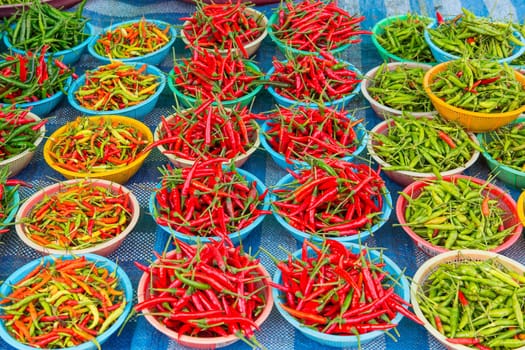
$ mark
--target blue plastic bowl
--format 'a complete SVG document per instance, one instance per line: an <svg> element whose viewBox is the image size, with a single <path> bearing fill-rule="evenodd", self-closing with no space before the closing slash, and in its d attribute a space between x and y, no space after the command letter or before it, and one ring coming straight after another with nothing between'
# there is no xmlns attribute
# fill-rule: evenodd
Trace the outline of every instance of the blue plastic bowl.
<svg viewBox="0 0 525 350"><path fill-rule="evenodd" d="M79 88L85 84L86 76L84 74L71 84L68 95L68 100L71 106L80 112L85 115L92 116L112 115L127 116L141 120L154 109L159 98L166 85L166 78L163 72L153 65L147 65L145 72L145 74L152 74L158 77L160 83L155 92L147 99L139 104L126 108L117 110L97 111L88 109L81 106L76 100L75 93ZM131 66L140 67L144 63L140 63L132 63L126 64Z"/></svg>
<svg viewBox="0 0 525 350"><path fill-rule="evenodd" d="M98 344L102 344L110 338L124 323L131 311L133 300L133 290L131 281L123 269L107 258L93 254L85 254L86 260L94 262L97 266L106 268L111 272L116 271L116 275L119 281L119 287L123 290L127 304L123 312L111 326L103 333L95 338ZM9 276L0 287L0 295L8 295L12 290L12 285L22 280L25 276L39 265L45 263L51 262L59 256L55 255L48 255L32 261L21 267ZM21 343L16 340L9 334L5 326L5 320L0 320L0 337L13 348L25 350L34 350L35 348ZM72 347L65 348L69 350L86 350L97 349L96 344L91 341ZM76 256L68 255L59 257L70 260Z"/></svg>
<svg viewBox="0 0 525 350"><path fill-rule="evenodd" d="M326 237L344 243L353 243L365 241L372 234L377 231L388 221L392 211L392 199L390 193L385 185L383 188L383 193L382 197L383 201L383 212L378 217L380 221L368 229L361 231L357 234L353 235L337 237L333 236L328 236ZM305 239L317 242L322 242L324 238L300 230L292 226L272 207L272 214L282 227L286 229L298 242L303 242ZM286 188L293 188L289 185L294 179L293 174L287 174L276 183L274 190ZM272 193L270 197L271 202L277 201L277 197Z"/></svg>
<svg viewBox="0 0 525 350"><path fill-rule="evenodd" d="M91 41L94 30L92 25L88 21L84 28L84 33L89 35L83 42L69 49L56 52L48 52L45 56L47 57L51 55L56 58L60 59L65 64L69 66L77 62L85 51L86 48ZM17 53L24 54L25 51L13 47L9 40L7 35L4 35L3 39L4 43L8 50Z"/></svg>
<svg viewBox="0 0 525 350"><path fill-rule="evenodd" d="M311 51L301 50L294 48L288 45L276 36L273 30L273 25L277 22L278 18L278 13L274 12L270 17L268 22L267 29L269 35L271 39L276 45L279 50L285 55L289 54L298 55L319 55L319 53ZM330 50L325 51L335 54L340 53L344 51L349 48L353 44L348 43L343 45L342 45Z"/></svg>
<svg viewBox="0 0 525 350"><path fill-rule="evenodd" d="M13 221L17 213L20 206L20 194L18 190L14 193L13 199L13 203L10 203L11 207L11 209L8 214L6 218L0 222L0 229L4 229L9 224ZM10 186L6 189L9 190Z"/></svg>
<svg viewBox="0 0 525 350"><path fill-rule="evenodd" d="M90 41L87 48L90 54L101 62L108 63L115 60L121 61L127 63L133 63L140 62L152 65L157 65L163 62L163 61L170 52L170 50L176 39L177 33L173 25L163 21L147 19L146 22L155 24L159 29L164 29L170 25L169 34L170 39L169 42L158 50L154 52L141 56L130 58L113 58L111 59L107 56L101 55L96 52L94 48L98 40L106 33L114 30L119 27L139 22L141 20L133 20L121 22L110 26L104 29Z"/></svg>
<svg viewBox="0 0 525 350"><path fill-rule="evenodd" d="M272 288L274 303L277 309L284 319L305 336L313 340L322 345L336 347L356 347L360 344L368 343L384 334L384 331L375 331L363 334L359 336L349 336L326 334L312 329L312 328L304 326L287 312L280 305L284 300L283 292L276 288ZM368 248L366 248L371 261L376 263L381 261L386 264L383 268L393 279L398 281L398 283L393 283L395 293L408 303L410 300L410 287L407 279L400 268L389 258L379 251ZM346 243L348 250L354 254L358 254L364 247L351 243ZM277 268L273 276L273 282L277 284L282 284L282 272ZM399 311L391 322L399 325L404 316ZM300 259L302 252L301 248L293 253L294 259ZM308 251L309 256L315 256L314 252L309 246Z"/></svg>
<svg viewBox="0 0 525 350"><path fill-rule="evenodd" d="M293 100L283 96L277 93L274 88L270 85L267 89L270 94L271 94L278 105L286 107L301 106L312 108L318 108L319 101L317 102L306 102L298 100ZM330 107L336 109L344 109L348 104L360 91L361 82L358 82L350 94L346 95L339 99L331 101L322 101L325 107ZM346 61L339 61L347 64L349 69L357 73L358 77L362 77L363 75L360 70L350 63ZM274 66L267 72L266 80L269 80L275 70ZM286 64L287 60L281 63Z"/></svg>
<svg viewBox="0 0 525 350"><path fill-rule="evenodd" d="M429 32L425 29L424 36L425 40L430 48L433 55L437 62L440 63L458 59L461 57L448 52L442 49L435 44L432 40ZM512 44L514 46L514 50L512 55L508 57L496 60L500 63L510 63L514 60L520 56L525 53L525 46L519 46ZM525 42L525 38L517 31L514 31L514 35L516 36L519 41ZM433 29L437 26L437 22L435 22L426 27L429 29Z"/></svg>
<svg viewBox="0 0 525 350"><path fill-rule="evenodd" d="M168 85L170 89L174 94L176 101L180 101L184 107L194 107L200 105L196 98L192 96L186 95L180 90L179 90L175 84L175 74L173 70L171 70L168 77ZM222 106L232 108L238 105L241 106L246 106L250 105L258 93L262 90L264 84L258 84L248 93L236 99L230 100L223 100L220 102ZM246 66L249 66L256 71L260 72L259 67L255 64L251 62L246 62ZM217 102L213 102L212 105L217 105Z"/></svg>
<svg viewBox="0 0 525 350"><path fill-rule="evenodd" d="M277 152L268 142L264 134L270 129L269 125L269 121L265 121L262 125L260 129L260 136L259 138L262 146L270 155L276 164L280 167L286 170L288 169L292 170L300 168L304 168L309 167L309 163L293 159L290 159L291 163L288 163L285 158L284 154ZM342 157L341 159L346 161L350 161L362 153L366 148L368 140L368 133L365 127L361 123L357 125L356 135L359 141L355 151L350 156ZM349 118L353 119L350 114L348 114Z"/></svg>
<svg viewBox="0 0 525 350"><path fill-rule="evenodd" d="M178 239L190 244L195 244L199 241L203 243L207 243L214 239L216 241L222 239L219 236L205 237L183 234L168 226L161 225L157 223L158 228ZM264 219L265 215L261 215L249 225L241 230L237 232L230 233L228 236L234 245L238 245L242 241L247 239L250 234ZM266 187L263 182L254 175L244 170L238 168L235 170L250 183L256 182L256 186L258 194L262 194L266 191ZM155 195L156 191L154 191L150 197L149 204L149 211L156 221L158 204ZM270 204L268 200L264 200L261 210L269 210ZM160 189L162 187L160 182L156 187L156 189Z"/></svg>

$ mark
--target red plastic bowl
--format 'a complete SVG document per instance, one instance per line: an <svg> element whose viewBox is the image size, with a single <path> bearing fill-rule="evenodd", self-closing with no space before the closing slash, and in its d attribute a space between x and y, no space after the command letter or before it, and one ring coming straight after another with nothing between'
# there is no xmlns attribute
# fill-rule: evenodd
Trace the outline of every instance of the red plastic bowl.
<svg viewBox="0 0 525 350"><path fill-rule="evenodd" d="M500 207L508 213L504 219L504 228L515 226L514 230L505 240L502 244L493 249L488 250L494 252L500 252L507 249L517 241L521 234L523 227L517 215L517 205L513 198L501 188L492 184L488 184L485 189L484 194L488 192L491 198L497 198ZM405 215L405 210L408 204L407 200L403 196L399 196L395 208L397 219L403 229L412 239L418 248L430 256L434 256L438 254L451 251L445 247L433 245L429 242L420 236L409 227L403 224L406 224ZM423 188L428 185L428 180L421 180L413 183L404 188L403 193L407 194L410 198L415 198L419 196ZM443 179L449 181L454 181L461 178L469 180L477 184L484 184L487 180L479 179L474 177L462 175L445 176Z"/></svg>

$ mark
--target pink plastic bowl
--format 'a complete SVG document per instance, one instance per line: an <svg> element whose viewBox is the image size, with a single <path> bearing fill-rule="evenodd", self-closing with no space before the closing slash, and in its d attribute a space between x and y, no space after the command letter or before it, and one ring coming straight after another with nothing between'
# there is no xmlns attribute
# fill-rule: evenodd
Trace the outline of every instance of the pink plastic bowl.
<svg viewBox="0 0 525 350"><path fill-rule="evenodd" d="M499 205L507 214L504 220L504 228L515 226L514 230L505 240L502 244L495 248L488 250L494 252L500 252L508 248L516 242L519 238L523 228L517 214L517 205L513 198L501 188L492 184L488 184L484 190L484 194L488 192L491 198L498 199ZM408 202L403 196L399 196L395 208L397 219L403 229L412 239L415 243L417 247L430 256L434 256L438 254L450 251L450 250L440 246L433 245L413 231L410 227L406 226L405 213ZM401 191L411 198L417 198L421 193L423 188L428 185L428 181L423 180L412 183ZM483 184L487 181L473 177L462 175L446 176L442 179L453 182L459 178L467 179L477 184Z"/></svg>

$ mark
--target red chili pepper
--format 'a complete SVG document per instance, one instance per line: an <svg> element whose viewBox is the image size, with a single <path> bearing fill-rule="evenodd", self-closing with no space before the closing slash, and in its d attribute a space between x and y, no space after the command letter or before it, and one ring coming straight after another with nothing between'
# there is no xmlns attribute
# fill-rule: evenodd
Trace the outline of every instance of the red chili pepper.
<svg viewBox="0 0 525 350"><path fill-rule="evenodd" d="M439 130L438 133L438 135L449 147L453 149L456 148L456 144L455 143L450 136L441 130Z"/></svg>
<svg viewBox="0 0 525 350"><path fill-rule="evenodd" d="M438 25L442 24L444 23L444 19L442 15L439 11L436 11L436 18Z"/></svg>

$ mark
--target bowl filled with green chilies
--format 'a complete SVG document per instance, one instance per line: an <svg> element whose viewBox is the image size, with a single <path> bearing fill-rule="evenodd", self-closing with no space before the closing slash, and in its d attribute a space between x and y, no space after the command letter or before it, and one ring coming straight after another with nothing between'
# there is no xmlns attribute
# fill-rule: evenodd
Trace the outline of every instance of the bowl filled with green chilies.
<svg viewBox="0 0 525 350"><path fill-rule="evenodd" d="M484 59L472 59L462 58L457 60L441 63L426 72L423 83L424 88L439 114L444 118L458 123L468 130L474 132L482 132L494 130L515 120L521 113L525 112L525 76L508 65Z"/></svg>
<svg viewBox="0 0 525 350"><path fill-rule="evenodd" d="M424 38L425 28L436 21L432 18L413 13L408 13L404 15L393 16L385 18L376 23L372 30L372 41L379 53L382 59L388 62L408 62L425 63L433 65L436 62L429 47Z"/></svg>
<svg viewBox="0 0 525 350"><path fill-rule="evenodd" d="M434 107L423 88L423 79L425 74L432 66L423 63L401 62L386 63L386 62L367 72L361 85L361 91L363 95L368 101L377 116L384 118L390 115L402 115L403 111L409 112L415 116L432 116L436 113Z"/></svg>
<svg viewBox="0 0 525 350"><path fill-rule="evenodd" d="M367 145L367 150L372 159L381 166L383 172L395 182L402 186L406 186L415 181L434 177L438 175L447 176L461 173L473 165L480 156L480 147L475 135L466 131L456 123L447 122L438 116L432 118L424 117L417 118L407 113L401 116L392 116L377 125L371 130Z"/></svg>
<svg viewBox="0 0 525 350"><path fill-rule="evenodd" d="M6 30L3 37L4 43L8 50L14 53L36 52L43 47L47 47L46 57L51 56L59 59L66 65L70 65L78 61L85 50L94 33L94 28L82 14L83 7L86 1L84 0L77 10L73 12L60 10L45 2L36 2L9 18L6 22Z"/></svg>
<svg viewBox="0 0 525 350"><path fill-rule="evenodd" d="M512 197L501 188L493 184L488 180L462 175L455 175L437 178L416 181L402 190L396 204L396 214L399 224L421 250L431 256L451 250L468 249L476 249L499 252L509 248L519 239L523 228L516 214L517 210L516 203Z"/></svg>
<svg viewBox="0 0 525 350"><path fill-rule="evenodd" d="M463 7L461 14L443 19L439 16L439 20L429 25L424 34L424 38L431 50L435 60L441 63L457 59L461 57L476 58L480 58L509 63L525 53L525 39L520 32L516 30L514 25L511 21L507 22L497 22L485 17L477 16Z"/></svg>

